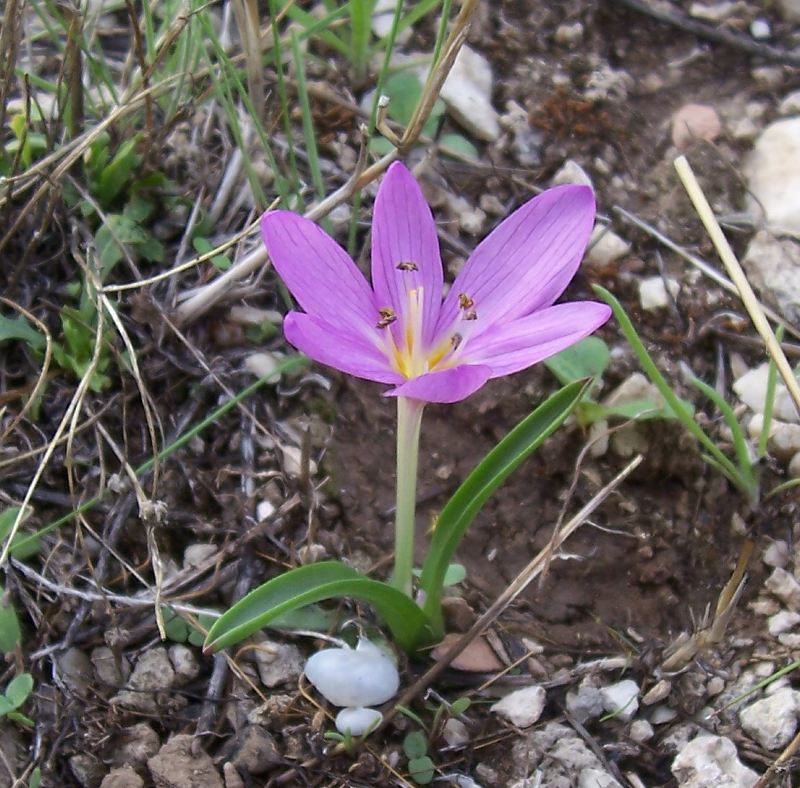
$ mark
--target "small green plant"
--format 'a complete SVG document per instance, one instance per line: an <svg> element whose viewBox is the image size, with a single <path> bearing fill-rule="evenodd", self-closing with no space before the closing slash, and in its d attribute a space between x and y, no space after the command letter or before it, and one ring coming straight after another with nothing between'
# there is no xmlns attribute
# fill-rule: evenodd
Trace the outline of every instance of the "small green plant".
<svg viewBox="0 0 800 788"><path fill-rule="evenodd" d="M198 624L202 629L193 626L183 618L172 608L166 605L161 607L165 632L168 639L176 643L187 643L194 646L202 646L205 636L203 630L207 631L217 618L211 615L199 615Z"/></svg>
<svg viewBox="0 0 800 788"><path fill-rule="evenodd" d="M5 717L26 727L33 728L35 722L17 710L26 702L33 688L34 682L31 674L23 673L13 679L9 684L4 692L0 694L0 717Z"/></svg>

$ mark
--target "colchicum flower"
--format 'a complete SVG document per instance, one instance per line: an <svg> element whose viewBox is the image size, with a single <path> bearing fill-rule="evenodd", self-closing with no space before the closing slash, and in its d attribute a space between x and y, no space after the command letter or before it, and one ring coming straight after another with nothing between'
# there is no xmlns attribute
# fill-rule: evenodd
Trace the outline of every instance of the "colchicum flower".
<svg viewBox="0 0 800 788"><path fill-rule="evenodd" d="M611 310L605 304L583 301L553 305L575 275L594 225L595 204L590 187L569 185L553 188L528 201L498 226L473 252L443 299L443 271L434 219L418 184L403 164L392 164L379 189L374 208L370 286L348 254L316 224L290 211L272 211L262 218L262 235L275 268L303 310L290 312L284 320L286 340L314 360L360 378L393 385L386 395L442 404L464 399L491 379L520 371L562 350L593 332L608 319Z"/></svg>
<svg viewBox="0 0 800 788"><path fill-rule="evenodd" d="M312 359L357 377L392 385L387 395L397 397L398 409L394 584L411 595L418 449L422 412L426 402L448 403L464 399L491 379L520 371L579 341L603 324L612 313L607 305L586 301L553 305L575 275L593 227L595 210L593 191L585 186L561 186L547 191L526 203L497 227L473 252L445 296L443 271L434 219L415 178L401 163L393 163L382 182L375 202L372 230L372 287L346 252L316 224L290 211L269 212L262 218L262 234L273 265L303 310L290 312L283 321L286 340Z"/></svg>

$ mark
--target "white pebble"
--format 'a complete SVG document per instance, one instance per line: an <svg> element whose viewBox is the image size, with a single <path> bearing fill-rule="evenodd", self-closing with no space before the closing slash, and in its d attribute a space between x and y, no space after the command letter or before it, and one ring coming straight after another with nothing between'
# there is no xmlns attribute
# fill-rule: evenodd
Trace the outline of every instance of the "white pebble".
<svg viewBox="0 0 800 788"><path fill-rule="evenodd" d="M496 703L491 706L491 710L509 721L517 727L525 728L535 723L541 715L545 705L546 693L543 687L536 685L514 691Z"/></svg>
<svg viewBox="0 0 800 788"><path fill-rule="evenodd" d="M343 734L349 734L353 736L361 736L378 726L383 718L382 713L374 709L362 707L344 708L336 715L335 724L338 731Z"/></svg>
<svg viewBox="0 0 800 788"><path fill-rule="evenodd" d="M600 689L605 710L622 721L630 721L636 713L639 705L638 701L639 687L635 681L627 679Z"/></svg>

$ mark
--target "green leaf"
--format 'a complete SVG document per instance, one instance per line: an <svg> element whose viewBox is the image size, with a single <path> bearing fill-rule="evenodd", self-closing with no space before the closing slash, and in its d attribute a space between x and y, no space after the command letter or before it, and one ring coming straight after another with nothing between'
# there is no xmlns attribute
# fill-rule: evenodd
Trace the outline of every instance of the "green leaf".
<svg viewBox="0 0 800 788"><path fill-rule="evenodd" d="M28 534L18 531L12 543L11 552L12 556L20 560L24 560L38 554L41 548L41 544L39 539ZM13 525L19 511L19 507L11 507L0 512L0 543L4 542ZM18 542L23 546L17 547Z"/></svg>
<svg viewBox="0 0 800 788"><path fill-rule="evenodd" d="M148 219L154 209L154 204L140 195L134 195L126 204L123 210L123 215L136 223L140 223Z"/></svg>
<svg viewBox="0 0 800 788"><path fill-rule="evenodd" d="M191 645L199 647L202 646L205 638L205 632L190 625L190 630L187 641ZM202 614L197 617L198 623L206 632L211 628L218 617L206 614Z"/></svg>
<svg viewBox="0 0 800 788"><path fill-rule="evenodd" d="M169 606L162 606L162 619L166 636L170 640L177 643L184 643L188 640L190 632L190 625L184 620Z"/></svg>
<svg viewBox="0 0 800 788"><path fill-rule="evenodd" d="M398 645L410 652L430 642L429 622L423 612L408 596L386 584L365 577L346 565L332 560L301 567L287 572L255 589L234 605L215 622L206 638L205 650L217 650L234 644L273 622L284 614L304 606L325 600L352 597L364 600L372 605L385 621Z"/></svg>
<svg viewBox="0 0 800 788"><path fill-rule="evenodd" d="M31 773L28 783L28 788L40 788L41 782L41 770L39 767L35 767Z"/></svg>
<svg viewBox="0 0 800 788"><path fill-rule="evenodd" d="M20 340L25 342L34 350L44 350L46 343L44 336L31 326L27 319L22 316L15 318L8 318L0 314L0 342L11 340Z"/></svg>
<svg viewBox="0 0 800 788"><path fill-rule="evenodd" d="M558 380L563 385L589 377L600 378L607 367L610 359L610 353L608 347L604 341L598 337L590 336L543 361L545 365Z"/></svg>
<svg viewBox="0 0 800 788"><path fill-rule="evenodd" d="M10 599L1 585L0 588L0 652L6 654L14 650L21 640L21 631L16 611Z"/></svg>
<svg viewBox="0 0 800 788"><path fill-rule="evenodd" d="M101 265L101 278L104 280L118 263L124 258L123 244L140 244L148 242L148 234L134 219L122 214L108 214L104 223L98 230L95 237L96 249Z"/></svg>
<svg viewBox="0 0 800 788"><path fill-rule="evenodd" d="M461 697L452 702L449 707L449 713L454 716L458 716L466 712L471 705L471 700L466 697Z"/></svg>
<svg viewBox="0 0 800 788"><path fill-rule="evenodd" d="M461 134L453 133L444 133L439 139L439 145L445 155L450 151L472 159L478 160L480 156L478 149L473 143Z"/></svg>
<svg viewBox="0 0 800 788"><path fill-rule="evenodd" d="M12 705L14 709L19 708L28 698L33 688L34 682L33 677L29 674L23 673L13 679L9 684L5 692L5 697Z"/></svg>
<svg viewBox="0 0 800 788"><path fill-rule="evenodd" d="M443 580L443 586L448 587L454 586L464 581L468 575L466 569L462 564L456 563L450 563L447 568Z"/></svg>
<svg viewBox="0 0 800 788"><path fill-rule="evenodd" d="M423 568L420 584L425 594L424 610L435 626L436 635L442 632L441 592L448 565L467 529L486 501L514 470L560 426L584 395L589 383L577 381L566 386L553 395L516 426L478 465L456 491L439 516Z"/></svg>
<svg viewBox="0 0 800 788"><path fill-rule="evenodd" d="M97 183L95 196L102 206L106 207L118 196L125 187L134 170L141 163L141 156L135 153L135 149L139 142L139 134L121 145L119 149L108 164L102 169Z"/></svg>
<svg viewBox="0 0 800 788"><path fill-rule="evenodd" d="M421 757L409 760L408 766L409 776L414 782L420 785L428 784L432 782L435 770L434 762L426 755Z"/></svg>
<svg viewBox="0 0 800 788"><path fill-rule="evenodd" d="M427 752L427 739L423 732L419 731L413 731L406 735L403 742L403 749L406 755L410 759L422 758Z"/></svg>

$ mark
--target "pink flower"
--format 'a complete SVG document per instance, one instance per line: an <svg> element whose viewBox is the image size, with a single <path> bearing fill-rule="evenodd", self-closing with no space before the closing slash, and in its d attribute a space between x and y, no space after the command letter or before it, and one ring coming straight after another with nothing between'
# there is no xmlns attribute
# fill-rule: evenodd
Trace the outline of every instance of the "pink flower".
<svg viewBox="0 0 800 788"><path fill-rule="evenodd" d="M276 211L263 215L262 234L272 262L303 311L289 312L284 321L286 340L312 359L357 377L393 385L387 394L428 402L454 402L469 396L488 380L523 370L584 338L604 323L612 313L607 305L588 301L553 305L575 275L593 227L595 209L593 193L589 187L568 185L550 189L521 206L477 246L443 300L443 271L434 219L416 181L404 165L395 162L384 177L375 203L372 232L372 288L347 253L316 224L292 212Z"/></svg>

